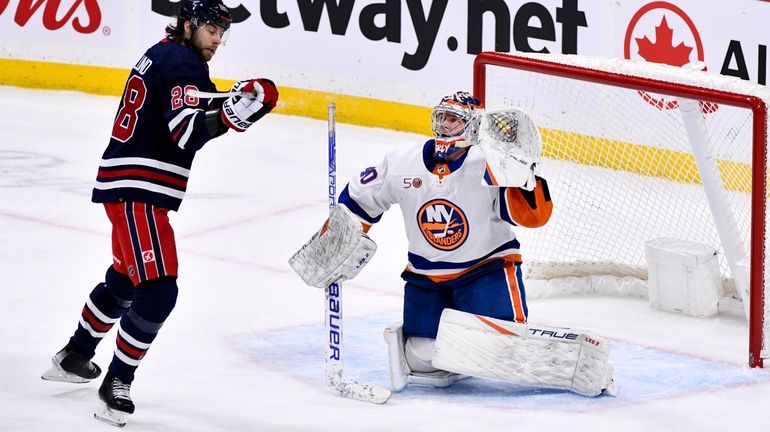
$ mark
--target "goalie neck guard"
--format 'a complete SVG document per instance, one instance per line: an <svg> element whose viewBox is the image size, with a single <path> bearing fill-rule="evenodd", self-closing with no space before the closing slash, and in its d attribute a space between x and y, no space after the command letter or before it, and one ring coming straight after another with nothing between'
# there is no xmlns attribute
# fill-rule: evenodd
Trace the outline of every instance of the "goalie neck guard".
<svg viewBox="0 0 770 432"><path fill-rule="evenodd" d="M481 110L483 106L477 98L465 91L459 91L444 97L433 109L431 122L433 135L435 140L434 159L445 159L459 150L462 146L458 147L456 144L463 140L472 145L476 138L481 117L477 114L477 110Z"/></svg>
<svg viewBox="0 0 770 432"><path fill-rule="evenodd" d="M214 24L221 27L226 31L229 30L232 20L229 10L221 0L183 0L181 4L178 16L181 18L189 19L192 25L193 30L208 23Z"/></svg>

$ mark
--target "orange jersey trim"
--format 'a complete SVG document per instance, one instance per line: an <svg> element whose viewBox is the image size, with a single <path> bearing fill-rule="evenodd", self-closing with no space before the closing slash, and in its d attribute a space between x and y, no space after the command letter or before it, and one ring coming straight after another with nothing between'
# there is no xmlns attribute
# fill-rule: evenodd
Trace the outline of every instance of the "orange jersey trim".
<svg viewBox="0 0 770 432"><path fill-rule="evenodd" d="M507 210L511 219L520 225L529 228L535 228L540 227L546 224L550 218L553 210L553 203L546 195L540 179L537 179L538 184L532 192L524 192L518 188L508 188L506 191ZM522 193L529 193L534 194L534 207L532 207Z"/></svg>
<svg viewBox="0 0 770 432"><path fill-rule="evenodd" d="M485 167L487 175L489 176L490 180L493 183L490 185L495 186L499 186L499 183L492 172L492 171L487 163L485 163Z"/></svg>
<svg viewBox="0 0 770 432"><path fill-rule="evenodd" d="M501 257L497 257L483 261L463 271L455 273L443 275L423 275L433 282L438 283L455 279L464 275L472 271L481 266L498 259L502 259L506 262L506 266L509 263L521 263L522 259L521 254L510 254Z"/></svg>
<svg viewBox="0 0 770 432"><path fill-rule="evenodd" d="M515 264L510 262L505 262L504 269L506 273L509 291L511 295L512 304L514 312L515 321L519 323L526 323L526 317L524 311L516 270Z"/></svg>

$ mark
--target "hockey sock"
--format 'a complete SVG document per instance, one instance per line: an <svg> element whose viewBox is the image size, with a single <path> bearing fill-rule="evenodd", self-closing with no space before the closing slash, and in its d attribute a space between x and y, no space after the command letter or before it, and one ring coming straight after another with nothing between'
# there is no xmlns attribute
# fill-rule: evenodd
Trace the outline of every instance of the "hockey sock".
<svg viewBox="0 0 770 432"><path fill-rule="evenodd" d="M137 286L133 302L120 321L115 351L112 362L109 367L109 371L123 382L129 384L133 381L135 371L146 354L166 319L175 306L178 290L175 278L162 278L145 282Z"/></svg>
<svg viewBox="0 0 770 432"><path fill-rule="evenodd" d="M134 289L133 284L128 276L119 273L110 267L106 274L104 283L99 283L92 291L82 310L78 326L74 334L70 339L69 344L71 349L88 360L94 356L96 346L100 342L131 304Z"/></svg>

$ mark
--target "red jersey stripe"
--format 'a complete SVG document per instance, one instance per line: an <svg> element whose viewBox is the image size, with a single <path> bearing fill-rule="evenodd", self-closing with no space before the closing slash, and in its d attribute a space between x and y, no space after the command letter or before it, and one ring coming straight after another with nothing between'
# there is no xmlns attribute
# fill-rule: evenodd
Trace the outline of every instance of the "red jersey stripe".
<svg viewBox="0 0 770 432"><path fill-rule="evenodd" d="M122 177L137 177L159 181L176 186L183 189L186 188L188 182L187 179L181 179L152 171L139 168L125 168L127 169L109 170L100 169L98 173L98 179L112 179Z"/></svg>

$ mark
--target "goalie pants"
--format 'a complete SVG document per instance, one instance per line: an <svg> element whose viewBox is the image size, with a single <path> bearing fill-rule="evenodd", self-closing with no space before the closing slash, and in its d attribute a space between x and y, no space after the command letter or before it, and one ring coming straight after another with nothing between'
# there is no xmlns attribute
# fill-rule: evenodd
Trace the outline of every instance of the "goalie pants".
<svg viewBox="0 0 770 432"><path fill-rule="evenodd" d="M113 227L112 233L113 265L107 270L104 283L97 284L90 294L82 311L77 330L70 339L69 346L85 358L92 358L98 344L115 324L119 322L119 326L113 359L109 367L111 373L126 383L132 383L136 369L175 305L178 292L176 281L177 267L177 257L173 231L168 221L167 210L142 203L106 203L105 207Z"/></svg>
<svg viewBox="0 0 770 432"><path fill-rule="evenodd" d="M405 288L403 318L403 329L404 337L419 337L436 338L441 314L444 308L450 308L469 313L478 314L494 318L522 323L526 323L528 313L520 263L500 259L491 262L473 270L456 279L435 283L425 276L406 271L401 276L406 281Z"/></svg>

